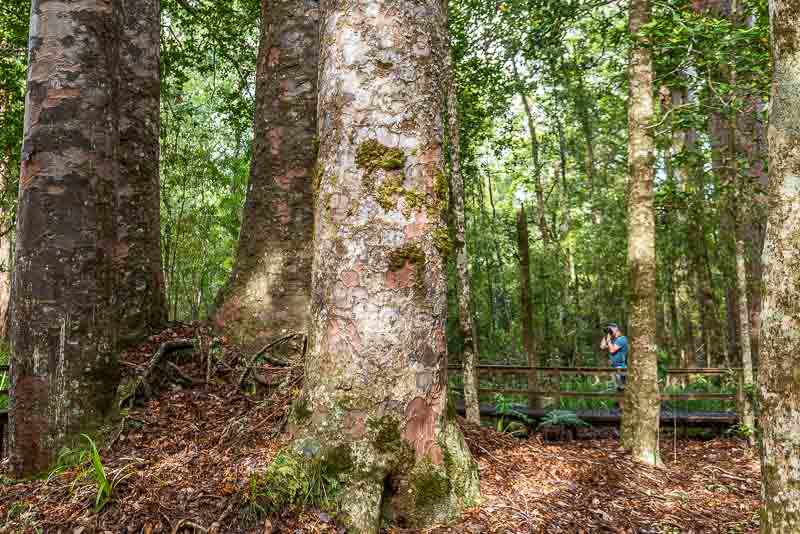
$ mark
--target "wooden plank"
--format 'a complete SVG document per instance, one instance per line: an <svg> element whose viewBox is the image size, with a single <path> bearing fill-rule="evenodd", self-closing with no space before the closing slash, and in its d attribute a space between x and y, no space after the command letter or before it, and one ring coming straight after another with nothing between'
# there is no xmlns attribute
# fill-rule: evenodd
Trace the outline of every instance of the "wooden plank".
<svg viewBox="0 0 800 534"><path fill-rule="evenodd" d="M509 374L522 373L526 373L532 370L538 371L544 374L619 374L624 374L627 370L614 368L596 367L538 367L532 368L525 365L487 365L477 365L476 368L480 371L484 371L494 373L505 373ZM738 372L741 368L674 368L665 370L667 374L682 375L722 375L731 372ZM459 366L450 366L447 370L456 371L460 371L463 369Z"/></svg>
<svg viewBox="0 0 800 534"><path fill-rule="evenodd" d="M624 399L624 394L617 392L595 392L551 391L533 390L518 388L478 388L478 394L484 393L489 394L494 393L507 394L528 395L532 394L537 396L550 397L563 397L588 399L607 398ZM679 400L690 401L715 400L723 400L736 401L736 394L718 393L690 393L688 394L662 394L659 398L663 401L675 401ZM460 390L457 387L451 389Z"/></svg>
<svg viewBox="0 0 800 534"><path fill-rule="evenodd" d="M728 400L735 401L736 397L735 394L716 393L691 393L687 394L673 394L669 395L661 394L661 400Z"/></svg>
<svg viewBox="0 0 800 534"><path fill-rule="evenodd" d="M707 412L675 413L661 412L660 421L663 426L672 425L676 423L686 424L705 425L734 424L737 420L736 414L731 412ZM577 410L576 415L584 421L594 424L618 424L621 419L620 413L616 411L596 410ZM552 409L532 409L522 405L513 406L514 412L521 413L532 419L541 419ZM494 406L486 404L480 404L480 412L482 416L495 417L499 415ZM462 401L458 401L455 406L457 413L464 414L464 406ZM517 416L513 412L505 416L513 418Z"/></svg>

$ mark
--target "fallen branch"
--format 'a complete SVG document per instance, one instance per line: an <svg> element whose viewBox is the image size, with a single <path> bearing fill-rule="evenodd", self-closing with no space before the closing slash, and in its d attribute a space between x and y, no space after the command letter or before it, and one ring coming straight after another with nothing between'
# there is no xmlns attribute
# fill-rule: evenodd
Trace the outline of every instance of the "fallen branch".
<svg viewBox="0 0 800 534"><path fill-rule="evenodd" d="M288 341L298 336L302 336L303 334L295 332L281 337L269 343L253 355L249 360L245 368L241 374L238 383L239 388L242 388L247 376L258 358L263 356L265 360L274 365L284 367L290 366L289 362L270 356L265 354L267 351Z"/></svg>

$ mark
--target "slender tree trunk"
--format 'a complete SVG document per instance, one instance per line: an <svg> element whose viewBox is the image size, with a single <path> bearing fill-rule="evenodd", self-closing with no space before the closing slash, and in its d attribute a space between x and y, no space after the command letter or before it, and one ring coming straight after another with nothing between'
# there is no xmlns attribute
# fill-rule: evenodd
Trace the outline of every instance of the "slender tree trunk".
<svg viewBox="0 0 800 534"><path fill-rule="evenodd" d="M656 275L654 201L653 186L655 145L649 126L653 116L653 78L651 54L647 38L640 34L641 27L649 22L650 12L649 0L630 0L629 30L633 40L629 68L629 163L630 181L628 258L631 290L629 383L626 390L622 432L623 444L631 449L634 460L655 465L660 464L658 441L660 402L657 371L656 332Z"/></svg>
<svg viewBox="0 0 800 534"><path fill-rule="evenodd" d="M449 176L450 180L450 189L449 216L453 226L457 300L459 313L459 333L463 345L462 362L466 419L480 425L480 410L477 386L479 381L476 366L479 361L479 356L476 333L471 311L472 298L470 264L466 246L465 231L464 185L460 159L460 135L456 94L453 79L452 63L450 62L447 99L447 106L450 159L451 163Z"/></svg>
<svg viewBox="0 0 800 534"><path fill-rule="evenodd" d="M750 330L749 323L749 308L747 300L747 290L744 251L744 245L741 239L736 238L736 253L738 300L741 328L740 332L741 362L744 386L748 390L753 387L754 380L749 335ZM742 422L750 428L755 429L753 408L750 395L746 392L743 410L743 417Z"/></svg>
<svg viewBox="0 0 800 534"><path fill-rule="evenodd" d="M116 275L115 296L118 306L119 341L123 343L135 342L161 327L167 319L166 301L161 261L160 222L159 144L160 112L160 0L120 0L117 14L121 37L119 44L119 92L116 98L119 116L118 124L120 145L117 154L119 173L114 187L116 240L113 247Z"/></svg>
<svg viewBox="0 0 800 534"><path fill-rule="evenodd" d="M478 472L451 410L447 409L446 256L451 249L446 226L448 184L443 172L443 96L446 87L447 35L441 0L366 0L356 5L330 0L323 3L322 42L319 85L319 186L315 204L313 277L311 290L309 350L306 363L304 391L293 412L297 446L327 459L330 453L349 459L341 474L340 509L349 533L378 533L382 515L391 522L413 528L452 518L478 497ZM418 481L434 481L435 491Z"/></svg>
<svg viewBox="0 0 800 534"><path fill-rule="evenodd" d="M533 312L531 293L529 238L527 219L524 204L519 209L517 215L517 230L520 285L521 322L523 346L530 367L536 367L536 349L534 339L532 316ZM536 396L532 394L529 398L529 404L531 408L536 406ZM528 376L535 381L535 372ZM535 388L535 384L529 384L530 388Z"/></svg>
<svg viewBox="0 0 800 534"><path fill-rule="evenodd" d="M493 337L496 323L496 316L494 282L495 275L494 262L492 251L487 254L486 285L490 316L489 325L489 334ZM479 208L481 215L481 220L483 227L489 227L489 223L485 211L485 204L482 178L478 180L479 196Z"/></svg>
<svg viewBox="0 0 800 534"><path fill-rule="evenodd" d="M116 84L115 80L119 37L114 30L116 14L112 3L99 0L68 4L33 0L31 10L30 59L19 194L16 262L11 323L12 375L10 440L12 465L16 475L28 475L45 470L62 446L71 444L80 432L90 432L112 409L119 373L114 351L116 327L113 303L113 187L117 178L116 152L119 140L115 117Z"/></svg>
<svg viewBox="0 0 800 534"><path fill-rule="evenodd" d="M319 49L318 21L319 9L307 3L290 0L262 0L262 30L257 69L253 151L249 183L235 264L229 280L218 296L214 320L216 325L234 339L247 345L260 345L265 340L289 331L304 331L311 276L311 257L310 244L313 222L313 196L317 188L314 167L316 151L317 68Z"/></svg>
<svg viewBox="0 0 800 534"><path fill-rule="evenodd" d="M758 382L759 425L761 433L762 510L760 516L761 532L765 534L794 534L800 529L800 441L798 435L800 419L800 321L797 310L800 299L800 247L797 237L800 232L800 159L797 148L800 143L800 115L796 112L800 106L800 35L800 3L795 0L770 0L769 5L773 67L768 134L770 179L768 204L769 210L764 257L764 296L762 313L760 359Z"/></svg>

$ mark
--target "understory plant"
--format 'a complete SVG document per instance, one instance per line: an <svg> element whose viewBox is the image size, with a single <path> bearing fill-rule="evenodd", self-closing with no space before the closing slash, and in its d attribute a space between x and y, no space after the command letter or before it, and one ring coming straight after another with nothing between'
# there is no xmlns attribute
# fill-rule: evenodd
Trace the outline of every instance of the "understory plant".
<svg viewBox="0 0 800 534"><path fill-rule="evenodd" d="M111 499L118 485L134 473L128 466L112 471L109 476L100 456L95 443L88 435L82 434L89 444L88 457L91 467L88 471L92 474L97 486L94 507L95 512L100 512ZM77 479L84 478L82 473Z"/></svg>
<svg viewBox="0 0 800 534"><path fill-rule="evenodd" d="M525 425L531 426L533 422L528 416L514 408L512 401L503 395L499 393L495 395L495 412L500 416L496 425L497 432L509 432L513 435L524 432ZM520 421L518 421L508 419L514 418Z"/></svg>
<svg viewBox="0 0 800 534"><path fill-rule="evenodd" d="M340 475L348 468L349 458L324 458L314 455L310 457L294 451L287 450L279 453L263 473L253 473L250 477L249 503L252 510L261 515L266 513L273 514L285 508L297 505L301 506L315 504L325 508L334 507L335 498L341 487Z"/></svg>
<svg viewBox="0 0 800 534"><path fill-rule="evenodd" d="M588 423L579 418L575 412L568 410L550 410L542 419L537 426L537 429L560 426L565 427L582 427L589 426Z"/></svg>

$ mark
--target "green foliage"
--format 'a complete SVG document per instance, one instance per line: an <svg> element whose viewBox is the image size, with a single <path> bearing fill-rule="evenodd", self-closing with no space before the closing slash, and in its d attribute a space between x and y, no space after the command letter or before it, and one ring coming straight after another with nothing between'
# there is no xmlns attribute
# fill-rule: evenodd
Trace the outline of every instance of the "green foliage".
<svg viewBox="0 0 800 534"><path fill-rule="evenodd" d="M563 426L570 427L575 427L590 426L586 422L579 418L575 412L567 410L551 410L544 416L537 426L537 430L546 427Z"/></svg>
<svg viewBox="0 0 800 534"><path fill-rule="evenodd" d="M746 424L742 423L737 423L726 430L726 434L742 439L750 440L755 434L755 429Z"/></svg>
<svg viewBox="0 0 800 534"><path fill-rule="evenodd" d="M514 408L514 405L509 398L499 393L495 394L495 412L500 416L496 424L496 430L499 432L509 432L514 434L523 430L525 425L521 424L513 419L521 420L525 424L529 426L534 423L528 416Z"/></svg>
<svg viewBox="0 0 800 534"><path fill-rule="evenodd" d="M89 445L88 454L82 452L78 452L77 461L81 463L88 458L90 466L89 473L93 477L96 484L96 495L94 505L94 512L100 512L113 497L115 491L119 484L134 474L130 467L126 467L107 473L94 441L87 434L82 434L82 437L86 439ZM65 465L61 462L70 461L70 458L64 457L59 457L59 465ZM85 470L84 473L76 478L76 481L82 479L86 472Z"/></svg>

